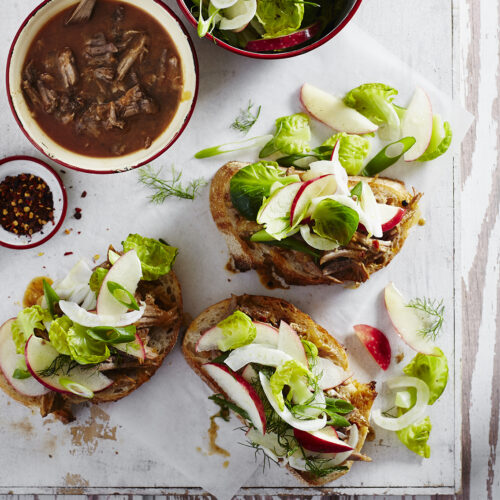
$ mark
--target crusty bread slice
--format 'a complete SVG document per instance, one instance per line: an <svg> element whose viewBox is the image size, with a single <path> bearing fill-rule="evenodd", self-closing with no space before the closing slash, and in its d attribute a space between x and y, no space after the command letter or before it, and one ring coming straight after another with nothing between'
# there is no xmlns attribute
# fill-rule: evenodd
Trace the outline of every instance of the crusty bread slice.
<svg viewBox="0 0 500 500"><path fill-rule="evenodd" d="M350 188L361 180L367 181L379 202L406 208L406 212L401 222L383 237L390 243L375 244L361 232L357 231L349 244L332 252L325 252L319 264L314 258L301 252L261 243L254 243L249 240L250 236L262 228L257 222L247 220L232 204L230 194L230 182L233 175L241 168L249 164L232 161L219 168L212 181L210 195L210 205L213 218L218 228L224 235L229 251L233 268L240 271L256 270L262 276L278 282L281 280L290 285L313 285L351 282L358 283L366 281L371 274L386 266L400 250L408 234L409 229L418 222L420 215L418 204L421 193L410 193L402 182L380 177L349 177Z"/></svg>
<svg viewBox="0 0 500 500"><path fill-rule="evenodd" d="M164 288L164 301L168 301L170 306L177 308L177 314L173 315L172 322L165 327L154 327L149 333L149 346L156 355L155 359L147 360L140 366L137 362L135 367L119 369L106 372L106 376L114 380L114 384L102 392L96 393L90 402L95 404L116 401L128 395L152 377L167 355L175 347L183 319L183 308L181 288L175 273L171 272L157 280L157 284ZM74 419L71 406L90 401L79 397L60 394L52 391L41 397L27 397L14 390L0 370L0 388L11 397L28 407L39 409L42 416L53 414L66 424Z"/></svg>
<svg viewBox="0 0 500 500"><path fill-rule="evenodd" d="M224 393L221 389L202 369L203 364L212 360L221 354L218 350L196 353L196 345L202 334L236 310L240 310L255 320L266 322L278 326L281 320L291 324L301 337L313 343L318 347L319 355L328 358L344 370L348 370L348 361L346 353L341 344L322 327L313 321L311 317L283 299L263 296L243 295L230 298L211 306L201 313L191 324L188 328L183 339L182 348L185 359L191 367L209 386L215 393ZM375 383L363 384L352 379L343 385L338 391L355 406L356 420L359 430L359 439L355 451L360 452L369 430L368 424L371 407L376 396ZM324 477L316 478L308 472L296 470L287 465L288 470L299 479L307 484L318 486L331 482L348 472L354 461L350 460L344 463L348 470L334 472Z"/></svg>

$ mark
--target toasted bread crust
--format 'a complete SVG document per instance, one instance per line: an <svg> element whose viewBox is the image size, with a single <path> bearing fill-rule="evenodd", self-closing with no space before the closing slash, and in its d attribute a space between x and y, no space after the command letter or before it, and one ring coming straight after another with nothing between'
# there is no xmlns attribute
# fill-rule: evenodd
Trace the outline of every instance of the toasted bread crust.
<svg viewBox="0 0 500 500"><path fill-rule="evenodd" d="M312 257L301 252L249 241L249 236L263 228L257 223L246 219L232 204L230 194L230 182L233 175L248 163L231 161L219 169L212 180L210 194L210 205L213 218L218 228L224 235L229 251L233 267L242 272L254 269L282 280L289 285L313 285L352 282L359 283L367 280L371 274L388 265L401 248L411 227L416 224L420 217L418 204L421 194L408 192L402 182L384 178L349 177L349 185L353 186L361 180L368 181L378 201L397 206L405 206L406 212L401 222L389 234L391 241L390 248L378 249L367 245L365 235L357 231L355 237L344 249L360 252L364 258L362 262L342 258L342 266L336 271L325 273Z"/></svg>
<svg viewBox="0 0 500 500"><path fill-rule="evenodd" d="M105 375L115 380L115 384L103 391L95 394L91 402L95 404L116 401L128 395L150 379L176 344L182 323L183 307L181 289L176 274L172 271L159 279L159 283L164 289L171 302L177 309L178 313L170 324L164 328L157 327L150 332L150 346L154 348L158 356L151 362L146 361L141 367L128 370L126 374L118 372ZM66 424L74 419L71 406L90 401L74 396L62 395L51 391L47 395L36 397L27 397L16 391L8 382L0 369L0 388L12 398L30 408L38 408L43 417L51 413Z"/></svg>
<svg viewBox="0 0 500 500"><path fill-rule="evenodd" d="M270 323L277 326L282 319L292 325L302 338L314 343L318 348L320 356L328 358L344 370L348 370L348 361L346 353L341 344L322 327L313 321L311 317L283 299L263 296L245 295L234 296L211 306L204 311L191 323L184 336L182 346L184 357L190 366L215 393L224 393L221 389L202 369L203 364L210 361L219 355L219 351L196 352L196 344L204 332L238 309L244 312L253 319ZM350 383L343 384L343 395L350 399L361 415L359 427L359 439L356 449L359 453L363 445L369 429L368 424L371 407L376 396L375 383L363 384L351 379ZM301 481L309 485L319 486L331 482L348 472L354 461L347 461L343 465L349 468L344 471L338 471L321 478L315 478L310 473L296 470L288 466L288 470Z"/></svg>

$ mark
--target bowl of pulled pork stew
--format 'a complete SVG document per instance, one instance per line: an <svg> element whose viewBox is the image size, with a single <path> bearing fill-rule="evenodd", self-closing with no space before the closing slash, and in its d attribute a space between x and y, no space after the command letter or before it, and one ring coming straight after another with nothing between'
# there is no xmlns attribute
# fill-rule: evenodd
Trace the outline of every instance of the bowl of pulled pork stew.
<svg viewBox="0 0 500 500"><path fill-rule="evenodd" d="M27 18L15 38L9 54L7 73L7 89L12 110L18 123L30 141L44 154L64 166L92 173L109 173L129 170L149 162L167 150L184 130L194 109L198 88L198 70L196 56L190 39L181 23L172 11L158 0L46 0Z"/></svg>

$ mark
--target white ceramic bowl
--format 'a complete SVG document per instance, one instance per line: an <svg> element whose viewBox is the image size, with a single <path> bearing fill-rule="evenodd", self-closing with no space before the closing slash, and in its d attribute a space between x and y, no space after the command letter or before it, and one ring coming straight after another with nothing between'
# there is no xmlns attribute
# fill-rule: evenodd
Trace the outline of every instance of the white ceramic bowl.
<svg viewBox="0 0 500 500"><path fill-rule="evenodd" d="M54 208L54 219L53 223L49 222L39 232L35 233L31 236L19 236L7 231L0 226L0 245L12 249L29 249L40 245L44 243L57 233L63 223L67 210L67 195L63 184L60 178L54 170L48 165L42 161L36 158L25 156L15 156L0 160L0 183L8 176L14 177L21 174L32 174L41 178L45 182L52 192Z"/></svg>
<svg viewBox="0 0 500 500"><path fill-rule="evenodd" d="M91 173L112 173L129 170L148 163L166 151L182 133L192 115L198 94L198 65L195 50L187 32L177 16L160 0L120 0L121 2L130 4L145 10L161 24L169 34L175 45L180 56L184 82L183 97L176 113L168 127L148 148L123 156L107 158L98 158L81 155L63 148L46 135L33 118L27 105L21 88L22 72L27 52L35 36L48 20L61 11L72 5L76 5L76 0L46 0L26 18L15 37L9 53L7 65L7 89L9 101L15 118L22 130L35 147L51 159L68 168Z"/></svg>

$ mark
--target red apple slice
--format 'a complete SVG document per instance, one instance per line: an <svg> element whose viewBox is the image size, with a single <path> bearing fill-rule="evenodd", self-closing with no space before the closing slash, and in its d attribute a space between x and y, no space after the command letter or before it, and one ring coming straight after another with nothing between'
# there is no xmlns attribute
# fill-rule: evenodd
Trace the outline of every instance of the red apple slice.
<svg viewBox="0 0 500 500"><path fill-rule="evenodd" d="M113 380L108 378L96 369L83 366L78 366L72 369L68 374L64 373L55 374L47 376L42 376L38 374L48 368L59 354L50 343L42 339L32 335L27 342L25 349L25 357L28 370L35 379L41 384L53 391L65 394L75 394L83 397L92 398L94 393L102 391L109 387L113 384Z"/></svg>
<svg viewBox="0 0 500 500"><path fill-rule="evenodd" d="M408 307L402 295L392 282L385 287L384 295L386 308L392 323L399 336L413 349L418 352L428 355L437 355L435 351L436 347L434 343L422 336L420 332L426 328L422 318L418 314L415 309Z"/></svg>
<svg viewBox="0 0 500 500"><path fill-rule="evenodd" d="M252 381L257 380L258 380L258 372L253 368L251 364L247 364L249 365L246 365L241 374L241 375L247 382L252 383Z"/></svg>
<svg viewBox="0 0 500 500"><path fill-rule="evenodd" d="M433 120L433 114L430 99L423 89L417 88L404 115L402 122L402 137L414 137L416 141L414 145L404 154L404 160L408 162L416 160L425 153L428 147L432 136Z"/></svg>
<svg viewBox="0 0 500 500"><path fill-rule="evenodd" d="M29 397L37 397L43 395L50 391L32 377L22 379L17 379L13 377L14 372L20 365L24 365L24 355L16 353L16 346L13 340L11 329L12 324L15 320L15 317L5 322L0 328L0 368L3 374L11 386L19 393Z"/></svg>
<svg viewBox="0 0 500 500"><path fill-rule="evenodd" d="M331 389L336 387L344 382L352 376L353 373L347 372L327 358L318 357L317 364L314 370L315 374L321 374L321 377L318 381L320 389L325 390Z"/></svg>
<svg viewBox="0 0 500 500"><path fill-rule="evenodd" d="M146 359L146 352L145 347L141 339L137 333L135 336L136 337L135 341L127 343L118 344L114 344L113 347L129 355L133 356L137 358L142 362Z"/></svg>
<svg viewBox="0 0 500 500"><path fill-rule="evenodd" d="M388 231L398 225L401 221L406 211L405 209L391 205L378 204L378 211L381 223L382 233Z"/></svg>
<svg viewBox="0 0 500 500"><path fill-rule="evenodd" d="M301 186L296 195L292 203L290 214L290 225L293 226L298 222L298 218L304 213L313 198L329 194L333 194L336 190L337 184L334 174L327 174L305 182Z"/></svg>
<svg viewBox="0 0 500 500"><path fill-rule="evenodd" d="M373 123L357 111L345 105L342 99L332 95L310 84L306 83L302 87L300 95L301 102L305 109L317 120L338 131L354 134L364 134L374 132L379 128Z"/></svg>
<svg viewBox="0 0 500 500"><path fill-rule="evenodd" d="M320 430L311 432L307 432L296 429L294 429L294 435L298 442L307 450L320 453L340 453L349 451L353 449L350 445L340 439L335 429L331 426L327 426Z"/></svg>
<svg viewBox="0 0 500 500"><path fill-rule="evenodd" d="M229 356L225 360L225 364L230 367L233 371L238 371L246 365L250 363L255 363L267 366L277 367L283 363L294 358L279 349L263 345L255 344L250 344L238 348L231 352Z"/></svg>
<svg viewBox="0 0 500 500"><path fill-rule="evenodd" d="M287 49L300 45L308 41L318 34L321 28L321 22L318 22L310 26L297 31L291 34L273 38L265 38L249 41L246 46L246 50L256 52L269 52Z"/></svg>
<svg viewBox="0 0 500 500"><path fill-rule="evenodd" d="M258 344L265 344L270 345L274 347L278 346L279 333L278 329L269 324L257 321L253 321L254 326L255 325L257 332L256 338L254 339L253 343Z"/></svg>
<svg viewBox="0 0 500 500"><path fill-rule="evenodd" d="M254 426L263 434L265 434L266 428L266 421L263 403L254 388L245 380L239 375L223 365L215 363L208 363L203 365L204 370L216 383L221 389L236 405L245 410Z"/></svg>
<svg viewBox="0 0 500 500"><path fill-rule="evenodd" d="M391 358L391 348L388 340L385 334L379 330L368 325L361 324L359 325L354 325L355 332L359 339L365 346L373 358L383 370L387 370L390 364Z"/></svg>
<svg viewBox="0 0 500 500"><path fill-rule="evenodd" d="M305 351L302 343L300 337L294 329L284 321L281 321L280 324L278 344L278 351L285 353L292 359L296 360L303 364L305 367L309 367L309 365Z"/></svg>

